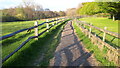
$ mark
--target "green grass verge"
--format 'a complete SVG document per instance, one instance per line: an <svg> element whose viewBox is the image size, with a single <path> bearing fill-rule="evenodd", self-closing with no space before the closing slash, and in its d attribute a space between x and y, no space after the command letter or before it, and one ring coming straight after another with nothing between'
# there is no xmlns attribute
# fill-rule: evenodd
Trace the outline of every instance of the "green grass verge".
<svg viewBox="0 0 120 68"><path fill-rule="evenodd" d="M31 40L21 49L11 57L2 65L5 66L47 66L49 64L48 60L49 62L50 58L52 58L54 51L59 41L61 32L62 30L62 28L65 23L65 22L61 24L58 24L58 26L53 27L50 31L43 34L44 35L39 36L39 40L37 41L36 41L33 39ZM28 38L28 36L33 36L31 35L34 33L30 33L30 35L29 34L24 36L22 33L21 36L20 35L15 35L17 36L15 37L10 39L10 40L6 40L7 42L7 44L9 43L9 45L5 45L2 46L2 52L3 50L2 54L3 54L2 56L3 58L19 46L22 42ZM16 41L16 42L17 43L10 44L10 42L8 42L13 39L15 40L13 40L14 42L17 38L18 39L19 36L22 38L19 40L23 40L19 42L20 41ZM46 28L42 29L38 32L40 32L42 31ZM38 59L42 58L40 57L44 57L40 60L38 60Z"/></svg>
<svg viewBox="0 0 120 68"><path fill-rule="evenodd" d="M104 47L103 51L100 51L97 45L92 44L90 40L87 36L84 35L86 34L82 33L82 32L78 26L77 27L76 23L73 23L74 28L77 34L80 39L81 43L82 41L84 45L89 51L92 51L95 57L101 64L100 66L115 66L115 64L114 63L107 60L104 56L106 53L106 47Z"/></svg>
<svg viewBox="0 0 120 68"><path fill-rule="evenodd" d="M82 18L78 20L85 21L88 23L92 23L94 26L104 29L105 25L107 28L107 30L118 33L118 21L112 21L111 19L99 17L89 17L85 18ZM120 43L120 41L117 37L116 39L115 37L108 34L106 34L106 36L105 41L109 44L114 47L119 48L120 46L118 43L119 41ZM92 32L95 33L96 33L96 35L100 37L102 40L103 36L103 32L100 31L95 29L92 29ZM90 29L89 28L89 27L86 26L86 28Z"/></svg>

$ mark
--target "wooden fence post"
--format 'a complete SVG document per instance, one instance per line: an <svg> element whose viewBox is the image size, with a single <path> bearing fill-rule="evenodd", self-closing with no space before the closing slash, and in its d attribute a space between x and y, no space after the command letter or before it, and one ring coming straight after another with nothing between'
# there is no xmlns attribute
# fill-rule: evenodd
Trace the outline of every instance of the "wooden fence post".
<svg viewBox="0 0 120 68"><path fill-rule="evenodd" d="M54 25L54 20L52 23L52 25ZM53 20L55 19L51 19Z"/></svg>
<svg viewBox="0 0 120 68"><path fill-rule="evenodd" d="M105 41L105 39L106 33L104 31L103 37L103 41ZM104 27L104 30L108 29L106 28L108 27Z"/></svg>
<svg viewBox="0 0 120 68"><path fill-rule="evenodd" d="M95 36L96 38L96 33Z"/></svg>
<svg viewBox="0 0 120 68"><path fill-rule="evenodd" d="M35 36L38 36L38 31L38 27L36 27L35 30ZM38 26L38 22L36 21L35 20L34 26L37 26ZM38 38L38 37L34 39L37 40L38 40Z"/></svg>
<svg viewBox="0 0 120 68"><path fill-rule="evenodd" d="M89 37L90 39L92 29L91 28L90 26L89 31ZM91 23L90 25L92 25Z"/></svg>
<svg viewBox="0 0 120 68"><path fill-rule="evenodd" d="M49 23L46 23L46 28L49 29ZM48 22L48 19L46 19L46 22ZM46 31L49 32L49 30Z"/></svg>
<svg viewBox="0 0 120 68"><path fill-rule="evenodd" d="M57 17L56 20L58 19ZM56 23L57 25L57 20Z"/></svg>

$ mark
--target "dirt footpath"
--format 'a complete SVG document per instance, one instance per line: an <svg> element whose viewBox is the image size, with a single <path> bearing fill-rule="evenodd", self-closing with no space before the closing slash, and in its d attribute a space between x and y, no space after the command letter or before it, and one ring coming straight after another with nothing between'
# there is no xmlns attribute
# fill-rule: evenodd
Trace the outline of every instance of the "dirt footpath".
<svg viewBox="0 0 120 68"><path fill-rule="evenodd" d="M98 66L99 64L93 56L93 54L85 49L81 44L80 40L79 40L74 32L74 27L73 29L72 23L73 22L69 21L64 28L63 32L62 33L61 40L57 48L56 49L54 56L55 57L51 59L50 62L50 66Z"/></svg>

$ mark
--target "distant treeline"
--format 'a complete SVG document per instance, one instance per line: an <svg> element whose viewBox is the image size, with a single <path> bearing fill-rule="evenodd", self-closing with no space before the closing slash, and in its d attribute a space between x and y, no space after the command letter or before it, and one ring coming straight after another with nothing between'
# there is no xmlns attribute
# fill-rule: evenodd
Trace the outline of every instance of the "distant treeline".
<svg viewBox="0 0 120 68"><path fill-rule="evenodd" d="M47 9L48 10L41 10L42 8L38 6L37 5L37 9L34 9L35 7L34 8L29 6L25 6L27 7L19 7L6 9L0 10L2 13L0 16L2 17L2 22L7 22L18 21L33 20L39 19L50 18L54 17L65 16L66 15L64 11L58 11L60 12L55 11L51 11Z"/></svg>

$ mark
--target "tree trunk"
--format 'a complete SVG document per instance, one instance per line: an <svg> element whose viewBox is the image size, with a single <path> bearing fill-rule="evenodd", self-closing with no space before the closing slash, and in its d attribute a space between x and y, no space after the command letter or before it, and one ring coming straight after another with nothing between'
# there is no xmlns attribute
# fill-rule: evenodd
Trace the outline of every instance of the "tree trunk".
<svg viewBox="0 0 120 68"><path fill-rule="evenodd" d="M120 13L119 11L116 15L115 19L118 20L120 20Z"/></svg>
<svg viewBox="0 0 120 68"><path fill-rule="evenodd" d="M112 19L113 19L114 22L115 20L115 16L114 14Z"/></svg>

